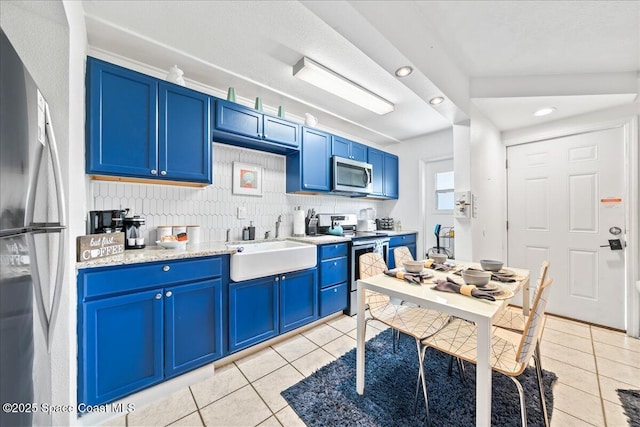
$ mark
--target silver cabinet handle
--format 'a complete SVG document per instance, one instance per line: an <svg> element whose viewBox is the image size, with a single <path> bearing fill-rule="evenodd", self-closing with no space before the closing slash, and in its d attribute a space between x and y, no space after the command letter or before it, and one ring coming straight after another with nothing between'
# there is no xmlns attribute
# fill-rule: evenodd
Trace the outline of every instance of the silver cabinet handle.
<svg viewBox="0 0 640 427"><path fill-rule="evenodd" d="M258 133L257 136L258 138L262 138L262 134L260 133Z"/></svg>
<svg viewBox="0 0 640 427"><path fill-rule="evenodd" d="M166 297L170 297L172 296L172 292L171 291L167 291L165 294Z"/></svg>
<svg viewBox="0 0 640 427"><path fill-rule="evenodd" d="M268 135L267 134L264 134L263 138L266 138L264 139L268 138Z"/></svg>
<svg viewBox="0 0 640 427"><path fill-rule="evenodd" d="M168 173L166 171L162 170L160 173L160 175L164 176Z"/></svg>
<svg viewBox="0 0 640 427"><path fill-rule="evenodd" d="M275 281L278 282L279 282L280 278L279 280L279 277L275 277Z"/></svg>
<svg viewBox="0 0 640 427"><path fill-rule="evenodd" d="M337 289L334 289L334 293L337 293Z"/></svg>
<svg viewBox="0 0 640 427"><path fill-rule="evenodd" d="M166 272L170 270L170 266L166 265L164 266L163 267L163 271L165 271Z"/></svg>
<svg viewBox="0 0 640 427"><path fill-rule="evenodd" d="M159 300L160 299L162 298L162 294L160 293L159 293L155 295L155 299Z"/></svg>
<svg viewBox="0 0 640 427"><path fill-rule="evenodd" d="M335 266L337 266L337 261L334 261L333 264Z"/></svg>
<svg viewBox="0 0 640 427"><path fill-rule="evenodd" d="M286 278L286 277L284 274L282 277L282 280L285 280Z"/></svg>
<svg viewBox="0 0 640 427"><path fill-rule="evenodd" d="M153 169L151 171L152 176L153 175L157 175L157 170Z"/></svg>

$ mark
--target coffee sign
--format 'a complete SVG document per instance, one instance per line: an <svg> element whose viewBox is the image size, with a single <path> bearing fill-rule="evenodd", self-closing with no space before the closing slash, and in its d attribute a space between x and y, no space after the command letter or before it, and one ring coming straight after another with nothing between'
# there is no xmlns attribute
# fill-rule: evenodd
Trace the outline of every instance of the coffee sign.
<svg viewBox="0 0 640 427"><path fill-rule="evenodd" d="M81 262L95 259L124 254L124 241L125 237L123 232L119 232L117 233L112 233L96 234L77 237L77 261Z"/></svg>

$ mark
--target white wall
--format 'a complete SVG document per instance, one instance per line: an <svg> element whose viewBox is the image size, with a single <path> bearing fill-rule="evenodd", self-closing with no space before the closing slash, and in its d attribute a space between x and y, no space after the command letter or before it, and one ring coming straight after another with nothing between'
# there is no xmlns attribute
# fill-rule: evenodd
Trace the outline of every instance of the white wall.
<svg viewBox="0 0 640 427"><path fill-rule="evenodd" d="M421 173L421 164L425 161L453 157L453 129L450 128L442 131L405 141L400 144L389 146L386 150L399 156L399 199L395 202L386 202L385 208L391 206L386 215L401 221L403 230L415 230L419 232L417 247L417 254L423 254L429 243L425 243L425 238L428 234L432 234L433 230L425 230L424 217L426 210L426 200L423 193Z"/></svg>
<svg viewBox="0 0 640 427"><path fill-rule="evenodd" d="M454 178L455 191L471 191L471 157L470 126L468 122L453 125ZM461 260L473 260L471 219L463 218L454 218L456 259Z"/></svg>
<svg viewBox="0 0 640 427"><path fill-rule="evenodd" d="M46 1L1 1L0 6L0 24L23 60L50 105L63 173L63 186L67 199L67 211L69 215L69 231L67 238L68 255L60 308L51 351L52 379L52 402L45 402L56 404L76 404L76 329L75 311L76 303L75 280L75 236L82 223L78 221L79 207L84 206L84 171L82 167L84 154L84 57L86 50L86 34L81 4L76 2ZM72 425L76 415L63 412L53 413L53 424L58 425Z"/></svg>
<svg viewBox="0 0 640 427"><path fill-rule="evenodd" d="M475 206L473 210L474 215L471 219L472 253L472 260L487 259L506 260L506 182L505 161L506 151L501 139L500 132L490 120L483 116L476 106L472 102L471 109L470 144L471 166L471 190Z"/></svg>

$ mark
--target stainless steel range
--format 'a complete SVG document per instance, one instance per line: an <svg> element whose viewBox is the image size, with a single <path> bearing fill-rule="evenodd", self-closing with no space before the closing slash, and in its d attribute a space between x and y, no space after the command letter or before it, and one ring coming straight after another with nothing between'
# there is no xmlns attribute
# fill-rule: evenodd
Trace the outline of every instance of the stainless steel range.
<svg viewBox="0 0 640 427"><path fill-rule="evenodd" d="M360 255L372 252L379 252L387 263L388 259L389 243L389 238L386 232L382 231L356 231L358 221L356 214L318 214L318 232L321 234L330 234L332 227L339 230L341 226L344 237L350 237L351 241L349 245L350 255L350 262L349 275L350 275L348 307L345 313L352 316L357 314L357 281L360 277L359 262Z"/></svg>

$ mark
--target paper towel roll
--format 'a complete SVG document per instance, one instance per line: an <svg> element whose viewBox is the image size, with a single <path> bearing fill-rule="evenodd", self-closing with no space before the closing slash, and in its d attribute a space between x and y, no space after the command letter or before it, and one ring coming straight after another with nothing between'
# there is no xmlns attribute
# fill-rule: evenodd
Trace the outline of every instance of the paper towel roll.
<svg viewBox="0 0 640 427"><path fill-rule="evenodd" d="M303 210L299 209L294 210L293 221L293 237L303 237L305 234L305 215Z"/></svg>

